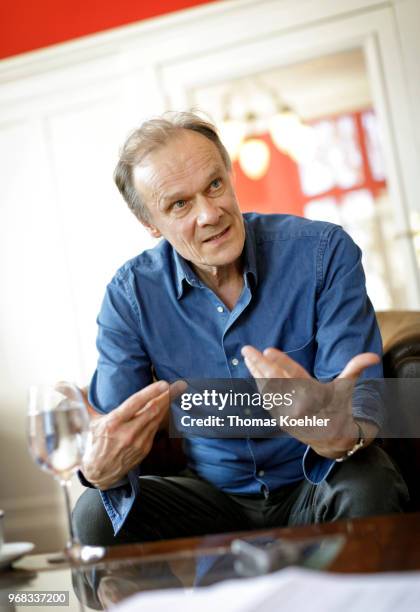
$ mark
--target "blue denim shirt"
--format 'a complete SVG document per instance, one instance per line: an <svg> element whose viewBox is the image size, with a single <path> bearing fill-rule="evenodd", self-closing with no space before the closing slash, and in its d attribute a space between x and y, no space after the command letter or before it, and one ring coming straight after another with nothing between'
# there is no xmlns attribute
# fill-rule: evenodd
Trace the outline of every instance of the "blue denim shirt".
<svg viewBox="0 0 420 612"><path fill-rule="evenodd" d="M188 263L165 241L127 262L116 274L108 286L98 319L99 330L97 342L99 362L90 387L90 401L99 413L108 413L130 395L152 382L152 367L158 379L250 378L240 352L243 345L250 344L261 350L271 346L286 352L318 380L330 380L337 376L352 357L367 350L381 354L381 340L372 306L367 296L360 250L342 228L329 223L312 221L288 215L263 215L251 213L244 215L246 236L243 258L243 291L233 310L229 311L216 294L199 280ZM224 491L239 494L267 493L280 487L306 478L315 483L322 482L335 462L321 457L291 436L269 439L231 439L193 438L185 440L185 449L190 467L202 477ZM140 468L129 472L127 484L101 493L116 532L120 529L137 495L141 494ZM369 419L381 425L380 400L361 385L353 410L357 416ZM377 378L383 375L379 365L364 371L364 377Z"/></svg>

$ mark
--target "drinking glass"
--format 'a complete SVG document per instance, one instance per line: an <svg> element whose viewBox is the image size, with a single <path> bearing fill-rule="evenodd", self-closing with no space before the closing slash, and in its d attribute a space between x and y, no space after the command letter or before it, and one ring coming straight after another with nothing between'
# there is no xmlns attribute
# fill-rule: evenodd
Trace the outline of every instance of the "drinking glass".
<svg viewBox="0 0 420 612"><path fill-rule="evenodd" d="M103 549L96 547L81 546L74 532L71 515L70 490L72 474L80 467L85 449L89 428L89 417L80 389L74 384L67 382L60 382L53 385L39 385L31 386L29 390L28 417L28 444L31 455L37 465L42 469L53 474L60 484L64 495L69 534L65 552L69 559L86 561L103 556Z"/></svg>

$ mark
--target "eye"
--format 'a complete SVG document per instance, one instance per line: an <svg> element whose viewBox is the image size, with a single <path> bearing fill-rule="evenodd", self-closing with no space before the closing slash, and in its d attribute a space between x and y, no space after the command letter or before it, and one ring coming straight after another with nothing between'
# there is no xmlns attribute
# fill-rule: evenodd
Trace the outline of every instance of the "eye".
<svg viewBox="0 0 420 612"><path fill-rule="evenodd" d="M180 210L184 208L186 206L187 202L184 200L179 200L175 202L174 202L172 206L173 209L176 210Z"/></svg>
<svg viewBox="0 0 420 612"><path fill-rule="evenodd" d="M215 178L210 184L210 189L214 191L215 190L219 189L222 185L222 182L220 178Z"/></svg>

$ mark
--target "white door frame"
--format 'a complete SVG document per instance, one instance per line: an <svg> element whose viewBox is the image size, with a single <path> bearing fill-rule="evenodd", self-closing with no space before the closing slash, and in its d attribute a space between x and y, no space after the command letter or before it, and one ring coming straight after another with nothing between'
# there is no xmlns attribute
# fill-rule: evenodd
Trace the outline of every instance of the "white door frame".
<svg viewBox="0 0 420 612"><path fill-rule="evenodd" d="M234 38L229 47L224 46L186 60L163 62L160 67L162 89L167 95L167 107L171 109L184 109L192 106L194 89L305 60L325 54L334 53L358 47L363 49L370 83L373 102L382 127L389 193L393 206L395 222L395 233L399 238L407 272L407 291L410 307L415 309L420 307L420 283L419 272L410 233L409 211L419 209L420 178L416 161L417 157L413 132L410 121L410 109L394 14L392 8L382 6L370 8L307 25L261 37L255 35L252 40L235 43Z"/></svg>

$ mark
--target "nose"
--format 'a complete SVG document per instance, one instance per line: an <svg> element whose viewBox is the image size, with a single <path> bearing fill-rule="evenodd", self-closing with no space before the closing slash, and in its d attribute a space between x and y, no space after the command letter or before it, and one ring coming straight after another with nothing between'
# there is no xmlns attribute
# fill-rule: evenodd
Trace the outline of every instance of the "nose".
<svg viewBox="0 0 420 612"><path fill-rule="evenodd" d="M212 225L217 225L222 214L222 212L213 199L209 199L204 196L199 196L196 203L198 212L197 217L197 223L199 226Z"/></svg>

